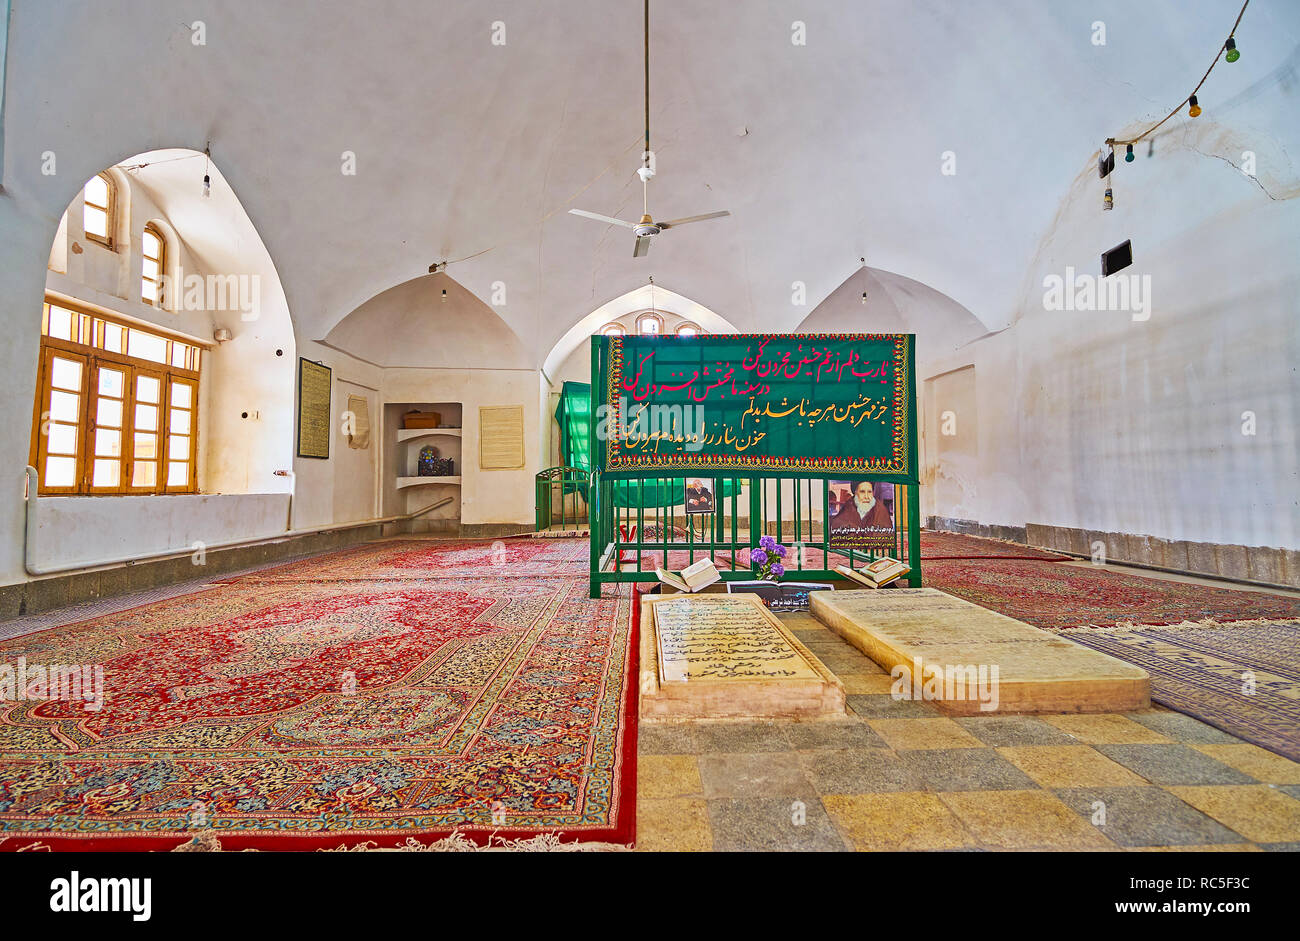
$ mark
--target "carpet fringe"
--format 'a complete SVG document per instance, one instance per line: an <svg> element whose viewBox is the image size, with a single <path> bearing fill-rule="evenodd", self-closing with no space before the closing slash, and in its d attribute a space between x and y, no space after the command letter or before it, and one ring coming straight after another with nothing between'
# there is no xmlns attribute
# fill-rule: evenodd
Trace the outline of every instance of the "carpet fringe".
<svg viewBox="0 0 1300 941"><path fill-rule="evenodd" d="M446 837L423 844L412 837L394 847L380 847L369 841L348 846L344 845L331 849L323 849L319 852L363 852L367 851L388 852L584 852L628 851L631 847L618 844L597 842L562 842L559 834L549 833L539 834L530 838L507 839L491 834L486 845L480 846L458 831L454 831ZM499 841L493 846L493 839Z"/></svg>
<svg viewBox="0 0 1300 941"><path fill-rule="evenodd" d="M561 834L545 833L528 838L508 839L491 834L485 847L478 845L459 831L454 831L447 836L424 844L410 836L402 844L383 848L373 841L365 841L350 845L342 844L336 847L318 849L317 852L585 852L626 851L632 847L619 844L598 842L561 842ZM216 831L208 830L192 838L189 842L173 848L170 852L225 852ZM34 844L23 849L49 848L41 844ZM259 852L255 849L246 849L241 852Z"/></svg>

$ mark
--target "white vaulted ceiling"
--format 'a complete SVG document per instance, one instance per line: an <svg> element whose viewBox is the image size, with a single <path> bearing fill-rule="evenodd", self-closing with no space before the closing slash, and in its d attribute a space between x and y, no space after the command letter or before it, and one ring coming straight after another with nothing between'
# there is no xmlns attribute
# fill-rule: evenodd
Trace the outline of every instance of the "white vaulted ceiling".
<svg viewBox="0 0 1300 941"><path fill-rule="evenodd" d="M158 147L212 148L212 155L271 253L299 336L319 340L368 299L426 273L431 262L473 256L447 273L484 303L500 281L507 303L493 307L538 365L567 330L591 311L645 283L648 275L745 330L792 329L859 268L858 259L949 296L991 330L1011 322L1025 272L1062 199L1102 140L1163 116L1203 72L1237 15L1236 0L889 2L652 0L652 143L658 162L649 208L660 219L729 208L732 217L666 232L646 259L631 258L631 234L566 214L572 206L635 219L642 199L636 174L642 135L641 0L458 0L235 0L179 6L172 0L94 1L13 0L5 113L5 188L40 206L52 238L59 216L84 180L104 166ZM1300 7L1256 0L1237 37L1252 66L1216 69L1213 100L1242 100L1292 54L1300 34ZM45 151L58 153L58 175L39 172ZM957 175L939 173L944 151L956 153ZM1107 45L1091 44L1093 22L1106 22ZM344 151L356 153L356 176L339 172ZM795 281L806 284L808 306L790 303ZM204 22L206 46L191 44L192 21ZM790 42L795 20L806 23L807 45ZM505 46L492 45L492 22L505 23Z"/></svg>

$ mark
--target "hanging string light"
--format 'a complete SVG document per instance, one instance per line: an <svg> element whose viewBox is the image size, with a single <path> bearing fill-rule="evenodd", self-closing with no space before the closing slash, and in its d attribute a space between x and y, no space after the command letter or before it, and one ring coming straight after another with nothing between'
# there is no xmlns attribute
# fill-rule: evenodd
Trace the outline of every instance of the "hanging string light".
<svg viewBox="0 0 1300 941"><path fill-rule="evenodd" d="M1251 4L1251 0L1245 0L1227 37L1214 55L1214 60L1201 76L1201 80L1183 102L1138 136L1124 140L1109 138L1105 143L1112 144L1134 144L1144 140L1183 108L1183 103L1188 105L1187 112L1192 117L1200 117L1201 106L1195 97L1222 57L1231 63L1243 56L1236 47L1236 27L1242 25L1242 19L1245 15L1245 8Z"/></svg>
<svg viewBox="0 0 1300 941"><path fill-rule="evenodd" d="M1229 62L1236 62L1240 57L1240 53L1236 46L1235 33L1251 0L1244 0L1243 4L1228 36L1205 73L1187 98L1162 119L1141 133L1129 139L1107 138L1106 143L1111 149L1120 144L1125 145L1125 162L1134 162L1133 144L1143 140L1148 140L1148 157L1153 156L1154 144L1151 135L1161 126L1179 113L1184 103L1188 106L1188 117L1195 118L1203 114L1197 95L1221 57ZM1113 197L1109 179L1102 207L1108 210L1113 208ZM1101 175L1104 180L1110 172L1103 166ZM1103 153L1102 160L1106 159Z"/></svg>

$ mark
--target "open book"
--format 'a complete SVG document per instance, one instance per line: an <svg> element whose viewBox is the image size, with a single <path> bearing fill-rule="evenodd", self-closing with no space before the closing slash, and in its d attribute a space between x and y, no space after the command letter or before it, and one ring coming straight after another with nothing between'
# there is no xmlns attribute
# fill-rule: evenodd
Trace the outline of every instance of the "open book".
<svg viewBox="0 0 1300 941"><path fill-rule="evenodd" d="M691 593L696 592L720 580L721 576L711 559L704 558L687 567L678 574L656 567L656 576L660 582L676 589L681 592Z"/></svg>
<svg viewBox="0 0 1300 941"><path fill-rule="evenodd" d="M838 565L835 571L852 581L869 588L880 588L910 572L910 568L899 560L883 557L872 562L857 571L846 565Z"/></svg>

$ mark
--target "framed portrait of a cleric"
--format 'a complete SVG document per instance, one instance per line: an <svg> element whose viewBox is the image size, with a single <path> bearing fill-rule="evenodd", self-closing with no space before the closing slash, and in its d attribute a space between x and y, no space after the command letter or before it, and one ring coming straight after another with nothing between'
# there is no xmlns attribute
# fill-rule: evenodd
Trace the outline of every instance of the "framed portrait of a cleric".
<svg viewBox="0 0 1300 941"><path fill-rule="evenodd" d="M845 480L832 480L828 482L829 545L832 551L863 551L873 553L892 550L895 539L895 489L892 483L858 478Z"/></svg>
<svg viewBox="0 0 1300 941"><path fill-rule="evenodd" d="M686 515L705 514L712 513L715 508L715 493L716 489L714 480L710 478L697 478L691 477L684 481L685 489L683 503Z"/></svg>

